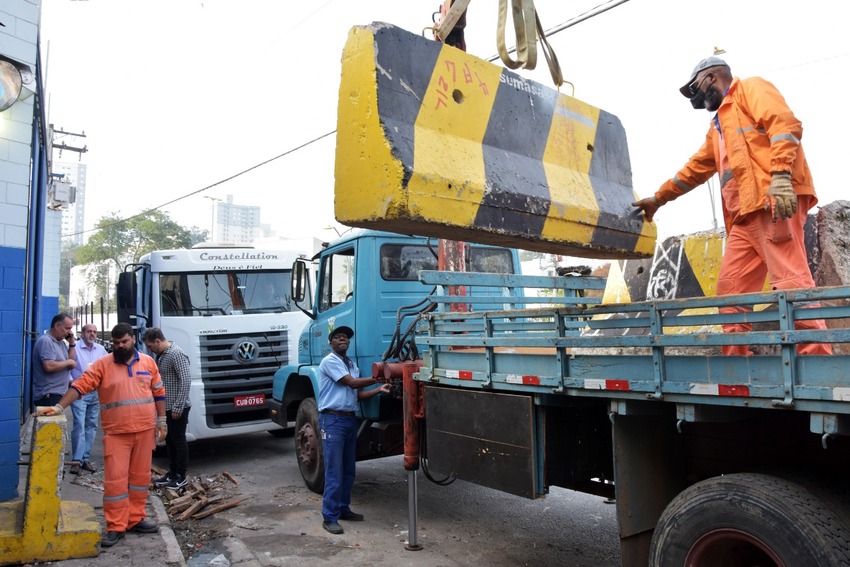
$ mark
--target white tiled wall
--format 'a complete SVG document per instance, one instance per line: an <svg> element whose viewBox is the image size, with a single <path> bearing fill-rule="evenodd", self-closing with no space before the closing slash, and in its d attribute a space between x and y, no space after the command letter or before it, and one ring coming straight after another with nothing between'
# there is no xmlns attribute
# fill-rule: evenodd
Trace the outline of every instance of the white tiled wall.
<svg viewBox="0 0 850 567"><path fill-rule="evenodd" d="M0 114L0 247L26 248L27 234L32 128L35 96L20 101ZM9 58L27 64L35 71L37 54L39 2L31 0L3 0L0 4L0 22L4 23L0 30L0 53Z"/></svg>

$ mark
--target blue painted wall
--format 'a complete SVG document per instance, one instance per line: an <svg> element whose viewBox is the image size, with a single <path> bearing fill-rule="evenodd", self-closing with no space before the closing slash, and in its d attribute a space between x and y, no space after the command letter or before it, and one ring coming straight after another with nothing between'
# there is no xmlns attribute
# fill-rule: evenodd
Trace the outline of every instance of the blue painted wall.
<svg viewBox="0 0 850 567"><path fill-rule="evenodd" d="M58 290L51 292L53 278L44 278L44 273L58 272L58 245L45 263L45 227L49 225L45 209L47 167L43 151L47 139L43 102L36 107L36 101L43 101L38 51L40 12L40 0L3 0L0 9L0 54L16 63L28 66L37 78L37 84L30 84L32 93L0 114L0 502L18 498L20 443L22 413L29 404L29 358L33 342L58 307Z"/></svg>

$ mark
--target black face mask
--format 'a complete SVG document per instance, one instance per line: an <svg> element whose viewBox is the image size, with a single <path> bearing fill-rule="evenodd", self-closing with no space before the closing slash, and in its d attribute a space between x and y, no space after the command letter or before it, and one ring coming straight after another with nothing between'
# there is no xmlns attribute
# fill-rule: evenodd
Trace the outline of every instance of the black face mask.
<svg viewBox="0 0 850 567"><path fill-rule="evenodd" d="M699 110L705 108L705 100L706 96L705 92L700 90L695 93L690 99L693 108Z"/></svg>
<svg viewBox="0 0 850 567"><path fill-rule="evenodd" d="M711 86L707 90L704 96L704 107L710 112L714 112L718 110L724 97L716 87Z"/></svg>

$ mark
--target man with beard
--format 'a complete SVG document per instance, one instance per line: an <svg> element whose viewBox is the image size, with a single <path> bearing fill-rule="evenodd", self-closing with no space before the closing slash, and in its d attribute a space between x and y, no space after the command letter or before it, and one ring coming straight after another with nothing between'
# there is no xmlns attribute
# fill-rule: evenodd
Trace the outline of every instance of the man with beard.
<svg viewBox="0 0 850 567"><path fill-rule="evenodd" d="M151 357L136 350L132 326L120 322L112 330L113 356L105 356L93 362L78 379L74 381L57 405L40 410L35 415L60 415L68 405L91 391L97 390L101 406L101 422L104 432L104 486L103 509L107 530L101 541L101 547L110 547L124 537L125 532L154 533L159 529L157 523L145 519L154 439L163 440L167 433L165 406L166 395L156 363Z"/></svg>
<svg viewBox="0 0 850 567"><path fill-rule="evenodd" d="M727 63L716 56L701 60L679 92L691 101L693 108L714 112L704 143L683 168L652 196L633 203L651 221L658 208L706 182L717 172L720 177L721 195L727 238L716 289L717 296L762 291L767 276L773 289L811 288L815 285L808 266L803 233L807 213L818 201L801 143L802 126L774 85L759 77L740 79L733 76ZM798 352L805 354L831 354L831 345L814 343L797 346ZM725 355L752 355L749 345L726 345L721 348ZM723 332L744 333L751 331L751 323L723 324ZM826 329L823 320L796 321L795 329ZM745 307L723 307L719 311L725 314L746 312Z"/></svg>

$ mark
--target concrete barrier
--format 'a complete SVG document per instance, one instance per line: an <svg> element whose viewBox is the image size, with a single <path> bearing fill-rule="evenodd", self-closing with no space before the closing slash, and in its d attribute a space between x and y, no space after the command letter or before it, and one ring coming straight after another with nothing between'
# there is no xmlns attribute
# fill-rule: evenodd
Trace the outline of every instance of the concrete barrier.
<svg viewBox="0 0 850 567"><path fill-rule="evenodd" d="M60 488L64 465L64 431L67 425L65 415L40 417L34 419L30 457L30 465L23 500L0 504L0 564L4 565L97 556L100 539L100 529L93 507L81 502L61 501Z"/></svg>
<svg viewBox="0 0 850 567"><path fill-rule="evenodd" d="M338 222L353 226L596 258L638 258L652 255L657 229L629 204L635 200L625 131L618 117L447 45L439 44L385 23L352 28L343 53L338 115L335 172L335 212Z"/></svg>

